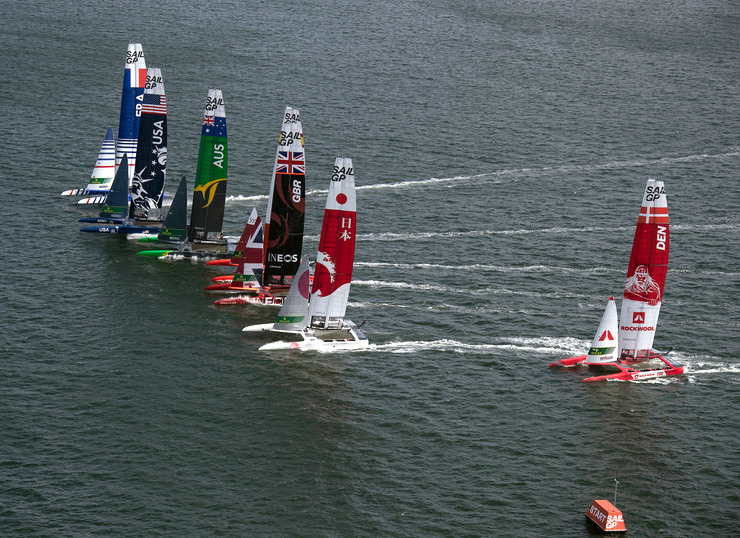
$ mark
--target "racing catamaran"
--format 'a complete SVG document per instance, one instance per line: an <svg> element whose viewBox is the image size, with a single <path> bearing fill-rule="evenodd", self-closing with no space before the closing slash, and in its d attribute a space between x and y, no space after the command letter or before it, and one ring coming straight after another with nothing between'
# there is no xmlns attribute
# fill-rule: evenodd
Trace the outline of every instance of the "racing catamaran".
<svg viewBox="0 0 740 538"><path fill-rule="evenodd" d="M351 281L355 249L356 215L356 205L354 171L351 159L338 157L334 167L326 203L311 293L308 293L309 281L308 261L305 257L296 273L285 301L274 323L248 326L242 330L248 332L272 331L300 336L303 340L290 342L280 341L262 345L259 350L287 349L318 350L353 349L368 346L368 340L359 327L345 317Z"/></svg>
<svg viewBox="0 0 740 538"><path fill-rule="evenodd" d="M669 255L669 219L665 189L663 181L649 179L646 186L636 228L623 297L617 342L617 328L616 307L611 297L588 354L552 362L550 366L573 366L578 364L615 366L620 373L592 377L582 380L587 382L611 379L626 380L640 380L684 373L684 367L652 348L662 299ZM638 370L628 364L654 359L662 361L666 367Z"/></svg>
<svg viewBox="0 0 740 538"><path fill-rule="evenodd" d="M106 195L111 188L115 175L109 161L109 153L112 148L115 152L115 169L119 166L124 154L128 156L129 168L129 184L134 175L134 171L139 123L139 113L138 109L144 89L147 76L147 71L145 59L141 43L129 43L127 52L124 75L117 143L115 149L112 139L112 129L109 138L107 134L98 158L101 167L99 170L97 162L89 183L85 189L72 189L62 192L61 196L72 196L77 195L90 197L77 201L83 204L92 203L96 204L104 203Z"/></svg>
<svg viewBox="0 0 740 538"><path fill-rule="evenodd" d="M185 240L179 243L177 249L140 251L137 255L155 257L220 258L230 257L228 253L233 252L234 244L224 237L222 231L226 195L227 175L227 133L224 102L221 90L209 89L205 111L203 119L190 222Z"/></svg>
<svg viewBox="0 0 740 538"><path fill-rule="evenodd" d="M232 276L222 275L216 278L217 283L208 286L206 290L212 290L248 293L217 300L216 305L256 304L281 306L298 267L302 248L305 208L305 153L304 140L299 110L291 107L285 109L272 174L263 236L268 239L262 242L261 264L262 270L259 286L233 287L228 283ZM238 265L239 261L232 257L232 260L213 260L207 263L213 265Z"/></svg>

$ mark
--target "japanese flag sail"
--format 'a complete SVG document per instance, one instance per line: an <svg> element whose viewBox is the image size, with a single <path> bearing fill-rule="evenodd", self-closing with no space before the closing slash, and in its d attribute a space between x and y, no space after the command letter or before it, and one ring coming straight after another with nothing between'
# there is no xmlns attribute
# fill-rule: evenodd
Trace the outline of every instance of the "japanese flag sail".
<svg viewBox="0 0 740 538"><path fill-rule="evenodd" d="M669 219L664 182L656 180L648 179L638 219L625 285L621 311L619 342L622 359L630 360L643 360L649 356L652 347L662 299L669 255Z"/></svg>
<svg viewBox="0 0 740 538"><path fill-rule="evenodd" d="M326 203L309 307L309 323L312 328L337 328L341 327L347 306L355 252L356 211L355 182L352 159L338 157L335 162Z"/></svg>
<svg viewBox="0 0 740 538"><path fill-rule="evenodd" d="M588 365L596 365L610 363L616 361L618 357L617 341L619 324L616 305L613 297L610 297L599 326L587 355L585 362Z"/></svg>
<svg viewBox="0 0 740 538"><path fill-rule="evenodd" d="M142 45L138 43L129 43L127 52L124 75L116 151L116 166L118 167L124 154L128 155L128 174L130 183L134 175L138 134L144 88L146 81L147 70Z"/></svg>

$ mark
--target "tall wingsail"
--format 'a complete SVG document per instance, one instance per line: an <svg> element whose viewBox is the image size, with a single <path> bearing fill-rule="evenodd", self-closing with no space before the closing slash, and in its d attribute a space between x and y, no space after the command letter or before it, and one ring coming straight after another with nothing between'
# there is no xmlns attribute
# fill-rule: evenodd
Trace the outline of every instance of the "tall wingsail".
<svg viewBox="0 0 740 538"><path fill-rule="evenodd" d="M309 324L311 328L333 329L342 327L347 304L352 274L355 250L356 212L355 181L352 159L338 157L335 162L326 203L309 307Z"/></svg>
<svg viewBox="0 0 740 538"><path fill-rule="evenodd" d="M167 112L165 91L160 68L147 68L146 82L140 110L140 121L136 157L135 171L131 186L131 196L130 215L131 219L161 220L166 171L167 149Z"/></svg>
<svg viewBox="0 0 740 538"><path fill-rule="evenodd" d="M265 222L265 246L263 282L265 286L276 287L289 287L300 264L304 228L306 180L304 140L299 109L286 107L281 129L271 183Z"/></svg>
<svg viewBox="0 0 740 538"><path fill-rule="evenodd" d="M118 167L124 154L128 154L128 169L129 185L134 175L134 169L136 162L136 154L138 134L142 101L147 71L142 45L138 43L130 43L128 47L124 75L121 105L116 152L116 166Z"/></svg>
<svg viewBox="0 0 740 538"><path fill-rule="evenodd" d="M188 238L190 242L221 242L227 182L227 133L224 101L221 90L209 89L203 120L190 223Z"/></svg>
<svg viewBox="0 0 740 538"><path fill-rule="evenodd" d="M626 360L643 360L650 356L663 295L669 254L669 219L664 182L652 179L648 179L639 215L627 274L621 310L619 342L621 359Z"/></svg>

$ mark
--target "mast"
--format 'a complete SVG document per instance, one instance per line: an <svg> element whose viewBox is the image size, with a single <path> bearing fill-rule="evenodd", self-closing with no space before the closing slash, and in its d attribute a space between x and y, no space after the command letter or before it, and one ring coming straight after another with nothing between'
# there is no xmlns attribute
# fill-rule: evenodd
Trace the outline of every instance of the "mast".
<svg viewBox="0 0 740 538"><path fill-rule="evenodd" d="M222 230L227 184L227 134L224 102L221 90L209 89L203 120L190 223L188 234L189 241L222 242Z"/></svg>
<svg viewBox="0 0 740 538"><path fill-rule="evenodd" d="M166 170L167 150L167 112L165 92L160 68L148 68L142 103L136 156L135 172L132 180L130 217L137 219L161 220Z"/></svg>
<svg viewBox="0 0 740 538"><path fill-rule="evenodd" d="M116 166L118 167L124 154L128 154L128 175L130 183L134 175L134 171L141 104L147 72L143 50L141 43L130 43L128 47L125 66L116 152Z"/></svg>
<svg viewBox="0 0 740 538"><path fill-rule="evenodd" d="M299 266L303 240L305 209L305 188L306 190L304 140L299 109L286 107L278 144L271 182L265 223L264 262L263 282L265 286L276 287L289 287Z"/></svg>
<svg viewBox="0 0 740 538"><path fill-rule="evenodd" d="M326 203L316 264L309 308L309 323L311 328L321 328L328 329L341 328L348 301L355 251L356 211L355 182L352 159L338 157L335 162Z"/></svg>
<svg viewBox="0 0 740 538"><path fill-rule="evenodd" d="M619 342L621 359L626 360L646 360L650 357L664 289L669 253L669 219L665 189L662 181L649 179L646 186L636 228L624 292L621 311Z"/></svg>

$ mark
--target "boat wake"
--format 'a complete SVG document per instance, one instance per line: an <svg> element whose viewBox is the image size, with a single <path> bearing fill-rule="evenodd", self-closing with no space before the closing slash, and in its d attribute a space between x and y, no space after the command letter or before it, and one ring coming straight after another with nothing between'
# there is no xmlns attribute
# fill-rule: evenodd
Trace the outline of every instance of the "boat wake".
<svg viewBox="0 0 740 538"><path fill-rule="evenodd" d="M372 344L363 351L387 352L397 354L405 354L431 350L467 354L489 354L496 351L513 351L542 354L573 353L580 351L589 343L575 339L514 338L496 343L472 344L450 339L443 339L428 341L398 341L381 344Z"/></svg>

